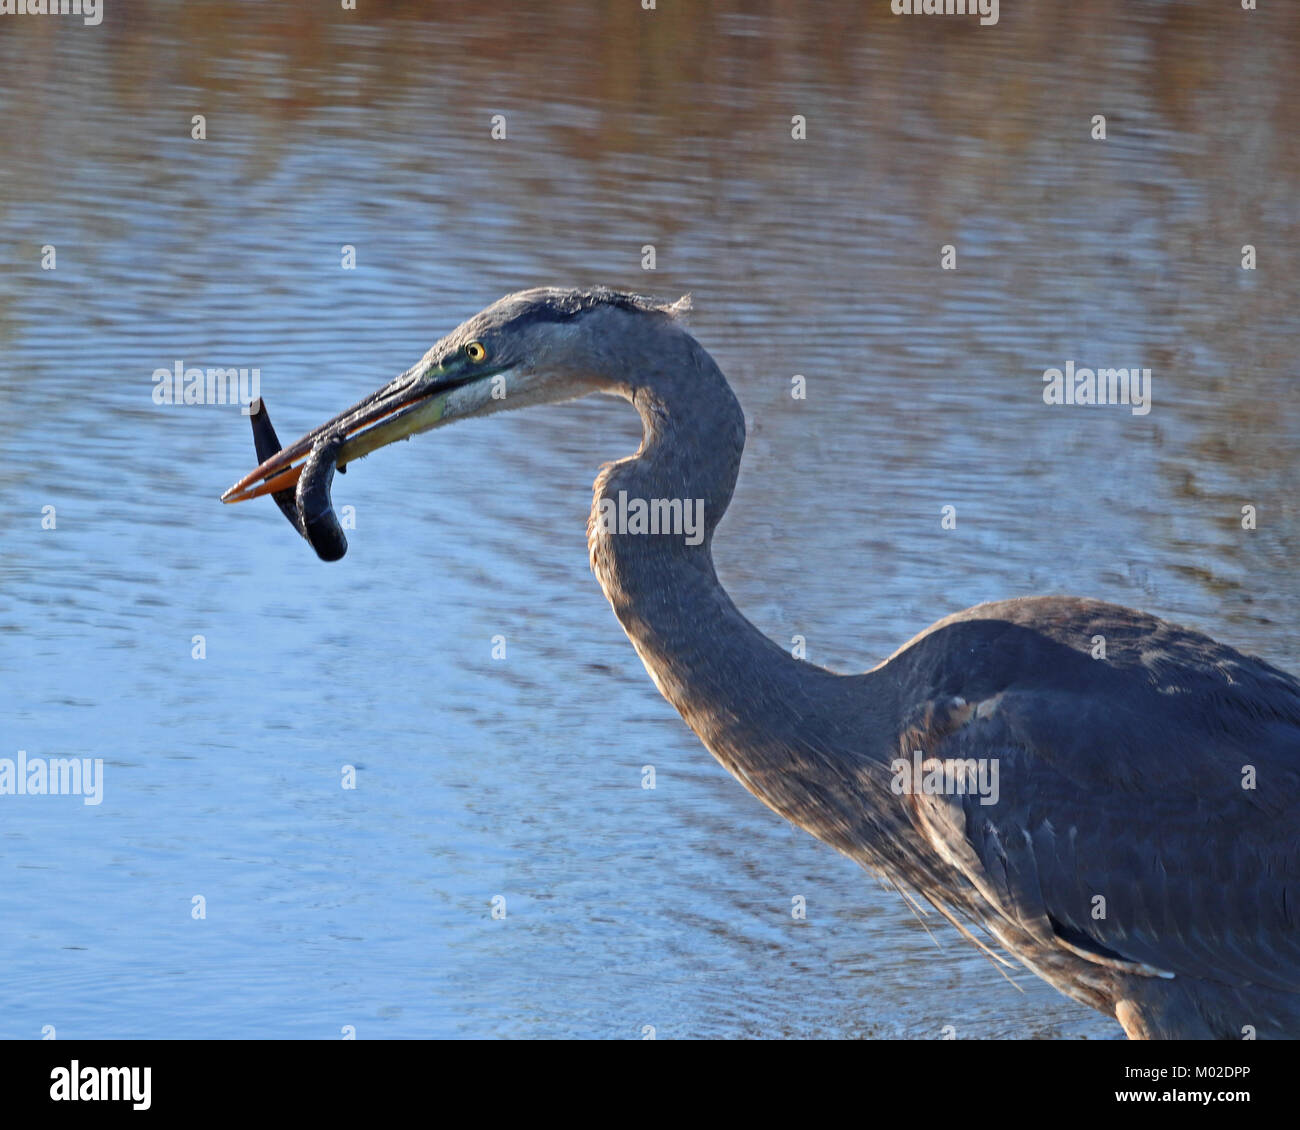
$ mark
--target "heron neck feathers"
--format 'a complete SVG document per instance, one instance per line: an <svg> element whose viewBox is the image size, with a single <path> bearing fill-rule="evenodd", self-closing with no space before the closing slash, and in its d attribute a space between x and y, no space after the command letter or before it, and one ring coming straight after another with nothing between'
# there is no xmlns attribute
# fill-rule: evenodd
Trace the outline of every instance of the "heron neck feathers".
<svg viewBox="0 0 1300 1130"><path fill-rule="evenodd" d="M732 496L744 445L744 417L737 400L711 356L683 332L686 344L644 371L623 377L621 391L637 407L644 424L643 443L636 456L604 466L596 482L589 531L591 565L614 611L656 685L725 768L774 810L808 827L806 789L791 769L791 750L806 748L811 734L829 732L825 719L841 715L848 679L794 657L764 635L738 610L716 576L711 550L712 536ZM681 533L611 528L610 514L627 513L635 500L697 502L704 507L702 536L693 546ZM855 720L844 747L862 744Z"/></svg>

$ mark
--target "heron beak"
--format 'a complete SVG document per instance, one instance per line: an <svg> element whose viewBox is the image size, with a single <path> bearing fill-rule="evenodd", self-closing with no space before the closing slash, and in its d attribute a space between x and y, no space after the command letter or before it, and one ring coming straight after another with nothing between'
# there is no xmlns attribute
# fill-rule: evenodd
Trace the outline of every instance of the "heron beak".
<svg viewBox="0 0 1300 1130"><path fill-rule="evenodd" d="M222 494L222 502L234 503L294 488L314 447L330 438L343 437L336 464L340 471L349 463L381 447L437 426L445 418L448 396L474 378L434 373L419 374L411 370L343 412L272 455Z"/></svg>

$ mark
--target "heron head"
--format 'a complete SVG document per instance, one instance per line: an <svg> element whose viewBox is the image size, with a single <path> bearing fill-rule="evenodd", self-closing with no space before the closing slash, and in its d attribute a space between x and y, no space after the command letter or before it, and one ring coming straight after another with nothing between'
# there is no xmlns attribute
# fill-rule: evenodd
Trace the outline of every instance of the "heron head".
<svg viewBox="0 0 1300 1130"><path fill-rule="evenodd" d="M435 344L417 364L352 407L280 450L224 493L223 501L234 502L292 488L314 447L332 439L342 440L336 463L339 468L387 444L460 420L533 404L563 401L598 391L620 391L617 386L618 358L627 349L629 335L660 330L687 306L687 299L671 306L617 291L540 288L508 295L477 314Z"/></svg>

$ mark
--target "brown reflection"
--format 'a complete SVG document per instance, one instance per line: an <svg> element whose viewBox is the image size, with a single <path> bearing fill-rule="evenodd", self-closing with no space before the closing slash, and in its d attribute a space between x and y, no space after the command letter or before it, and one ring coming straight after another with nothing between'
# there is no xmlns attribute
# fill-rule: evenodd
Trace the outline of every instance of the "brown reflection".
<svg viewBox="0 0 1300 1130"><path fill-rule="evenodd" d="M444 222L434 249L480 297L528 281L647 283L629 250L650 239L664 258L656 290L705 292L697 323L752 404L760 406L772 473L753 470L765 509L798 510L803 473L835 481L852 452L835 426L845 408L880 424L879 451L893 474L922 476L953 435L987 432L1043 366L1090 349L1139 355L1157 370L1162 407L1149 432L1107 442L1160 449L1167 490L1213 510L1226 532L1217 554L1247 572L1259 545L1296 517L1297 215L1300 7L1092 1L1003 5L995 28L958 18L892 17L884 0L717 2L643 12L634 2L500 3L367 0L357 13L322 5L148 0L109 7L98 29L50 18L9 17L0 30L1 248L11 268L0 283L0 340L12 344L37 317L20 301L35 292L27 267L45 239L60 239L89 277L50 302L93 302L111 269L156 272L169 284L140 297L140 310L164 321L175 293L208 298L194 248L219 249L241 225L264 225L266 245L323 238L318 230L285 230L276 213L353 177L356 214L382 214L417 183L424 212ZM813 427L772 381L805 370L822 378L839 399ZM1225 536L1241 495L1267 509L1276 525L1254 543ZM130 206L146 199L162 233L143 251ZM936 272L939 246L961 246L959 273ZM1013 476L1014 425L991 442ZM207 116L207 151L188 141L189 118ZM1249 275L1237 265L1243 243L1257 246L1261 270ZM488 138L491 114L507 115L509 145ZM807 115L808 141L790 140L791 115ZM1088 136L1093 114L1107 116L1108 140ZM265 266L265 291L293 285ZM405 270L417 273L431 258L424 245ZM400 256L407 232L393 229L391 254ZM880 395L894 384L909 391L892 404ZM1077 426L1051 417L1042 432ZM376 163L357 169L359 144ZM920 403L946 406L918 420ZM1170 533L1179 553L1196 541Z"/></svg>

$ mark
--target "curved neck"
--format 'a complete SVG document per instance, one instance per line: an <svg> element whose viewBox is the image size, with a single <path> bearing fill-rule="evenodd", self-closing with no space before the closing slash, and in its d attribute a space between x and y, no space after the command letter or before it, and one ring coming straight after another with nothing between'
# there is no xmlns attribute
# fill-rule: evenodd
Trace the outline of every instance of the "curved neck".
<svg viewBox="0 0 1300 1130"><path fill-rule="evenodd" d="M592 567L615 613L659 689L719 761L752 792L782 815L808 827L809 782L850 768L874 748L871 721L859 696L855 715L845 715L847 683L857 682L796 659L765 636L739 612L717 579L711 553L712 535L730 500L740 466L745 427L741 408L714 360L683 331L654 362L635 374L624 374L613 388L636 406L645 425L642 445L636 456L605 466L596 482L588 533ZM675 504L700 516L697 530L663 528ZM632 520L639 502L662 519L657 526ZM839 805L823 796L828 818ZM839 800L849 805L852 785Z"/></svg>

